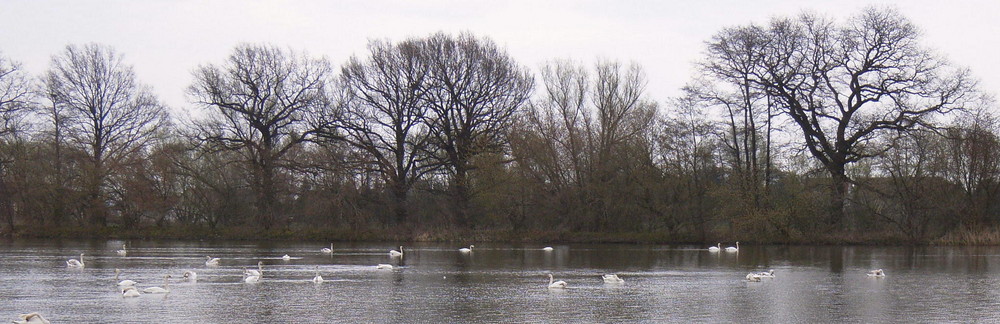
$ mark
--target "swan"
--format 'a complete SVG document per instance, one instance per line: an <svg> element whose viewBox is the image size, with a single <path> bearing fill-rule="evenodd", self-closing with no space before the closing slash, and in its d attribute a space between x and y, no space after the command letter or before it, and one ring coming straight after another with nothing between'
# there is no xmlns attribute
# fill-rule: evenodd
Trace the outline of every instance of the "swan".
<svg viewBox="0 0 1000 324"><path fill-rule="evenodd" d="M123 256L123 257L127 255L127 252L126 245L123 244L122 249L116 251L116 252L119 256Z"/></svg>
<svg viewBox="0 0 1000 324"><path fill-rule="evenodd" d="M290 256L286 254L287 255L282 256L282 260L287 261L291 260L291 257Z"/></svg>
<svg viewBox="0 0 1000 324"><path fill-rule="evenodd" d="M262 276L262 261L259 261L257 265L258 265L258 269L256 270L251 269L247 271L245 267L245 274L249 275L250 276Z"/></svg>
<svg viewBox="0 0 1000 324"><path fill-rule="evenodd" d="M182 277L191 281L197 281L197 273L194 271L185 271L182 276Z"/></svg>
<svg viewBox="0 0 1000 324"><path fill-rule="evenodd" d="M122 291L122 297L138 297L141 295L139 291L134 287L128 286L130 287L125 287Z"/></svg>
<svg viewBox="0 0 1000 324"><path fill-rule="evenodd" d="M244 278L244 282L247 283L257 283L260 281L261 277L259 276L247 276Z"/></svg>
<svg viewBox="0 0 1000 324"><path fill-rule="evenodd" d="M737 241L735 247L729 247L725 248L725 251L728 252L738 252L739 248L739 242Z"/></svg>
<svg viewBox="0 0 1000 324"><path fill-rule="evenodd" d="M144 293L153 294L158 294L167 293L169 292L168 287L169 282L168 281L171 276L167 274L164 278L164 287L149 287L142 290Z"/></svg>
<svg viewBox="0 0 1000 324"><path fill-rule="evenodd" d="M122 280L117 283L117 285L122 287L129 286L133 286L137 283L136 282L131 280ZM119 281L119 274L123 272L123 271L119 269L115 269L115 281Z"/></svg>
<svg viewBox="0 0 1000 324"><path fill-rule="evenodd" d="M395 250L391 250L389 251L389 255L392 257L399 257L403 256L403 248L401 245L399 248L399 251Z"/></svg>
<svg viewBox="0 0 1000 324"><path fill-rule="evenodd" d="M320 250L322 253L326 253L331 254L333 253L333 243L331 243L329 248L324 248Z"/></svg>
<svg viewBox="0 0 1000 324"><path fill-rule="evenodd" d="M466 253L472 252L472 250L474 247L474 245L471 245L467 248L461 248L460 247L459 252Z"/></svg>
<svg viewBox="0 0 1000 324"><path fill-rule="evenodd" d="M207 260L205 263L206 266L218 266L220 262L220 259L218 258L213 258L209 256L206 256Z"/></svg>
<svg viewBox="0 0 1000 324"><path fill-rule="evenodd" d="M746 280L752 282L760 282L761 280L761 276L757 274L753 273L751 273L746 276Z"/></svg>
<svg viewBox="0 0 1000 324"><path fill-rule="evenodd" d="M773 278L775 277L773 268L770 270L763 272L756 273L756 275L762 278Z"/></svg>
<svg viewBox="0 0 1000 324"><path fill-rule="evenodd" d="M566 288L567 284L566 282L561 280L559 281L554 281L554 278L552 274L549 274L550 280L548 286L548 288L553 289L559 289Z"/></svg>
<svg viewBox="0 0 1000 324"><path fill-rule="evenodd" d="M80 258L79 260L75 259L70 259L66 261L67 267L76 268L84 268L85 266L83 259L84 254L82 253L80 254Z"/></svg>
<svg viewBox="0 0 1000 324"><path fill-rule="evenodd" d="M376 269L385 269L389 270L393 269L393 266L389 264L378 264L376 267Z"/></svg>
<svg viewBox="0 0 1000 324"><path fill-rule="evenodd" d="M717 243L717 246L712 246L708 248L708 251L713 252L719 252L721 249L721 243Z"/></svg>
<svg viewBox="0 0 1000 324"><path fill-rule="evenodd" d="M879 278L885 277L885 274L883 270L881 269L878 269L870 271L866 274L870 277L874 277Z"/></svg>
<svg viewBox="0 0 1000 324"><path fill-rule="evenodd" d="M13 321L13 323L20 324L50 324L50 322L42 317L39 313L30 313L28 314L22 314L18 316L22 319Z"/></svg>
<svg viewBox="0 0 1000 324"><path fill-rule="evenodd" d="M624 280L620 278L615 274L604 274L602 277L605 283L624 283Z"/></svg>
<svg viewBox="0 0 1000 324"><path fill-rule="evenodd" d="M316 274L314 278L313 277L312 282L317 283L322 283L324 280L322 276L320 275L318 266L316 266Z"/></svg>
<svg viewBox="0 0 1000 324"><path fill-rule="evenodd" d="M551 246L548 246L541 249L544 251L553 251L553 248Z"/></svg>

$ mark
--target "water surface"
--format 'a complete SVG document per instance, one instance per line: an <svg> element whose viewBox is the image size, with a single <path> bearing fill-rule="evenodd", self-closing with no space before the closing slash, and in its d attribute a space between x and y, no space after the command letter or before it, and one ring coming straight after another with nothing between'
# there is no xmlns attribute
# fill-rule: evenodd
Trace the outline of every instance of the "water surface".
<svg viewBox="0 0 1000 324"><path fill-rule="evenodd" d="M52 322L180 323L185 322L526 322L897 322L912 318L922 322L1000 322L1000 247L878 247L742 246L738 253L709 252L702 246L665 245L553 245L555 251L547 252L538 244L477 244L472 253L458 253L459 244L416 244L404 247L403 258L391 258L387 252L400 244L384 243L337 244L333 255L321 253L322 243L131 241L126 258L116 254L123 241L9 241L0 244L0 321L13 320L18 313L39 312ZM171 275L168 294L123 298L114 281L114 268L124 269L122 278L138 281L138 288L163 285L163 276ZM255 267L258 261L264 261L264 278L257 284L243 283L243 267ZM774 269L777 277L759 282L746 282L746 273ZM546 289L549 274L570 284L565 290ZM605 284L600 278L603 273L616 273L625 280L625 284ZM83 269L66 268L65 261L85 252ZM887 278L867 278L867 270L884 268ZM198 273L197 283L181 279L181 274L189 269ZM220 267L205 266L206 255L222 258ZM326 283L311 283L317 265ZM376 270L376 264L393 264L393 270ZM287 261L280 259L286 253L294 258Z"/></svg>

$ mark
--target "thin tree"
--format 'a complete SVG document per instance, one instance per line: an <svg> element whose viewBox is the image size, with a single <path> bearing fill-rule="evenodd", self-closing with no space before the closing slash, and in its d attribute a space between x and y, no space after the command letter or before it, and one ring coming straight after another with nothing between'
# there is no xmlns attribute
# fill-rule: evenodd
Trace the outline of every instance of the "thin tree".
<svg viewBox="0 0 1000 324"><path fill-rule="evenodd" d="M30 106L29 104L32 99L29 81L19 62L13 61L0 53L0 148L6 146L12 135L19 130L19 124ZM4 217L8 224L9 234L13 234L14 218L14 212L12 198L14 190L7 179L8 170L7 165L13 161L13 157L4 150L0 155L0 216Z"/></svg>
<svg viewBox="0 0 1000 324"><path fill-rule="evenodd" d="M110 174L119 168L126 159L140 153L154 138L153 134L167 123L167 114L164 107L153 94L150 88L138 82L131 66L125 63L122 56L108 46L92 44L82 46L70 45L61 53L53 57L44 84L55 105L64 106L67 110L66 136L70 145L86 153L89 165L86 169L86 187L88 198L85 203L91 225L106 225L108 216L108 200L107 189Z"/></svg>

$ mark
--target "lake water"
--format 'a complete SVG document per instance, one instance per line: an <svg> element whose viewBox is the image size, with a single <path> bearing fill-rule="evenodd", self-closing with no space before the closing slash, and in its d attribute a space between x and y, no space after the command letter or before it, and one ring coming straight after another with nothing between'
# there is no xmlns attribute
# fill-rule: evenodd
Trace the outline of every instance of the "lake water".
<svg viewBox="0 0 1000 324"><path fill-rule="evenodd" d="M458 244L416 244L404 246L404 258L391 258L387 251L400 244L361 243L337 244L332 255L321 253L322 243L282 243L143 241L130 242L127 257L115 255L122 241L7 241L0 244L0 321L14 320L19 313L39 312L54 323L204 323L443 322L763 322L794 323L841 322L1000 322L1000 247L877 247L741 246L739 253L709 252L701 246L669 245L555 245L550 253L537 244L477 244L472 253L460 254ZM123 298L114 279L114 268L123 269L122 279L139 281L137 287L162 286L164 275L172 275L167 294L145 294L136 298ZM243 283L243 267L255 267L262 260L265 274L257 284ZM776 278L747 283L746 273L774 269ZM65 261L85 252L83 269L66 268ZM569 284L566 289L547 289L549 273ZM616 273L626 281L622 284L604 284L601 274ZM188 282L179 277L188 269L198 272L198 282ZM867 270L884 268L886 278L868 278ZM205 266L205 255L222 258L218 267ZM311 283L317 265L326 283ZM376 264L393 264L393 270L376 270ZM280 259L286 253L294 258L287 261Z"/></svg>

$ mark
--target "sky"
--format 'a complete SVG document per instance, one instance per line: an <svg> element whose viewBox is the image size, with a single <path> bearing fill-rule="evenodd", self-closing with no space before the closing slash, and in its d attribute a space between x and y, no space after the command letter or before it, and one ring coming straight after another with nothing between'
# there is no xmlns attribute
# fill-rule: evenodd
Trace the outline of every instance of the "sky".
<svg viewBox="0 0 1000 324"><path fill-rule="evenodd" d="M446 0L394 1L381 0L359 1L168 1L164 0L126 1L51 1L9 0L0 2L0 53L22 64L29 73L39 76L47 69L52 56L69 44L101 43L114 47L135 69L138 79L151 87L174 112L183 114L193 107L185 93L193 78L191 73L198 65L222 63L237 43L268 43L327 58L337 67L353 55L363 56L370 39L398 40L424 36L440 31L455 33L466 31L493 39L517 61L536 71L549 59L571 59L586 65L604 59L638 63L647 71L649 97L660 102L680 94L680 88L696 74L694 65L704 53L704 43L724 27L767 22L771 17L795 15L807 10L843 20L869 6L887 6L896 8L922 30L922 44L956 64L970 68L985 92L994 94L1000 87L1000 62L997 51L1000 45L1000 1L787 1L783 0L613 1L540 1L456 1Z"/></svg>

